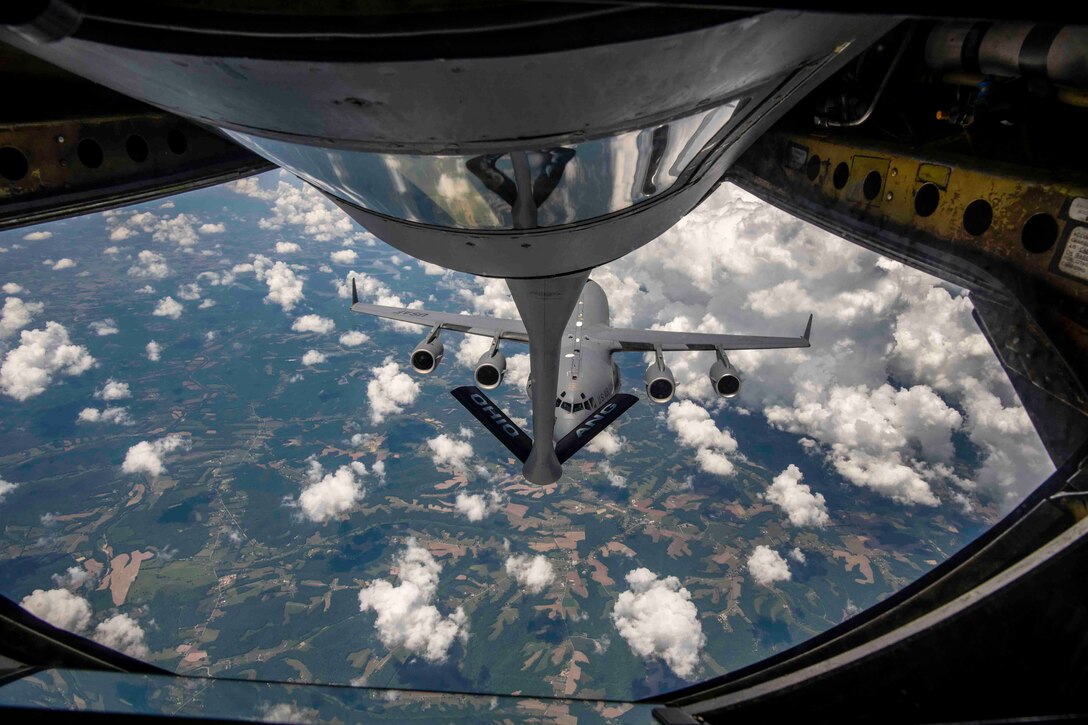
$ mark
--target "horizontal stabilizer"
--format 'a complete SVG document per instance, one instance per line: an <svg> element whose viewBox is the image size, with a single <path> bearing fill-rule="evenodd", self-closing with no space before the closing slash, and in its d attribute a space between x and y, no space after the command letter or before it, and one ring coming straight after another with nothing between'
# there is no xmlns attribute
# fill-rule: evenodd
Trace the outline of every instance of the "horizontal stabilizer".
<svg viewBox="0 0 1088 725"><path fill-rule="evenodd" d="M460 403L524 464L532 449L532 439L525 433L495 404L475 386L462 386L450 392Z"/></svg>
<svg viewBox="0 0 1088 725"><path fill-rule="evenodd" d="M579 450L637 402L638 398L633 395L620 393L613 396L577 427L561 439L556 445L555 450L558 459L561 464L569 459Z"/></svg>

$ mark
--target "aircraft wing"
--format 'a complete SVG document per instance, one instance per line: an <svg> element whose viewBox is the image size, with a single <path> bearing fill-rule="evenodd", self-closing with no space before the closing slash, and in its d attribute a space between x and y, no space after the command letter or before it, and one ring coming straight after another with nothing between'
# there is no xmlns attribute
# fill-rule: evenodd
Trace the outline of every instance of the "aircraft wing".
<svg viewBox="0 0 1088 725"><path fill-rule="evenodd" d="M810 347L809 341L812 319L811 314L805 330L801 337L780 337L722 334L714 334L616 328L605 327L586 331L586 340L608 341L614 344L614 349L620 351L653 351L657 346L663 351L748 350Z"/></svg>

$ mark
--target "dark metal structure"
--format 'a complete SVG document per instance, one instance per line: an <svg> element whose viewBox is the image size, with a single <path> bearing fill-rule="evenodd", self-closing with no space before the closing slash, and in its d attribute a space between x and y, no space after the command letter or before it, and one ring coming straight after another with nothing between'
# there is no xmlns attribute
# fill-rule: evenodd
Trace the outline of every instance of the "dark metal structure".
<svg viewBox="0 0 1088 725"><path fill-rule="evenodd" d="M538 326L570 315L569 281L654 239L726 180L807 221L970 290L979 321L1059 470L998 526L920 580L820 637L724 678L660 699L662 722L765 720L777 716L814 721L954 721L1083 715L1088 674L1085 440L1088 436L1088 150L1088 37L1075 10L1048 5L956 8L934 3L881 7L882 15L857 15L831 2L815 13L797 10L612 2L419 2L313 3L173 0L144 7L104 0L40 0L0 9L0 77L11 96L36 100L0 108L0 229L105 208L282 166L313 184L370 231L413 256L459 270L512 278L518 308L543 310ZM4 608L0 625L14 676L38 666L138 668ZM534 370L555 367L537 351Z"/></svg>

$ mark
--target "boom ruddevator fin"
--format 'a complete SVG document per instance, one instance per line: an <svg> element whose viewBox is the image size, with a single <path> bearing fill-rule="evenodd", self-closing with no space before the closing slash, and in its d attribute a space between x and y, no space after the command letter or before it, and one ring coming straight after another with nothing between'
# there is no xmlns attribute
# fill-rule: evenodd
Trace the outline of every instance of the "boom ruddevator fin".
<svg viewBox="0 0 1088 725"><path fill-rule="evenodd" d="M567 461L584 446L638 401L636 396L624 393L618 393L613 396L577 427L562 438L555 446L555 452L560 463Z"/></svg>
<svg viewBox="0 0 1088 725"><path fill-rule="evenodd" d="M476 386L462 386L451 391L452 395L522 463L526 461L533 447L533 440Z"/></svg>

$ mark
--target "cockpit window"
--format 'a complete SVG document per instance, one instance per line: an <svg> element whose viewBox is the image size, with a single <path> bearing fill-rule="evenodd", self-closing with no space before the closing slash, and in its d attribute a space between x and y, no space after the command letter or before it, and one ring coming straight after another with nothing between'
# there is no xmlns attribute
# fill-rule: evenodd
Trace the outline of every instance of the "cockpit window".
<svg viewBox="0 0 1088 725"><path fill-rule="evenodd" d="M572 405L568 402L563 402L561 407L564 411L568 412L572 412Z"/></svg>
<svg viewBox="0 0 1088 725"><path fill-rule="evenodd" d="M507 229L564 225L620 211L667 191L733 116L738 104L734 101L659 125L563 146L470 156L445 156L371 153L302 145L226 130L228 136L331 194L370 211L408 221L459 229Z"/></svg>

